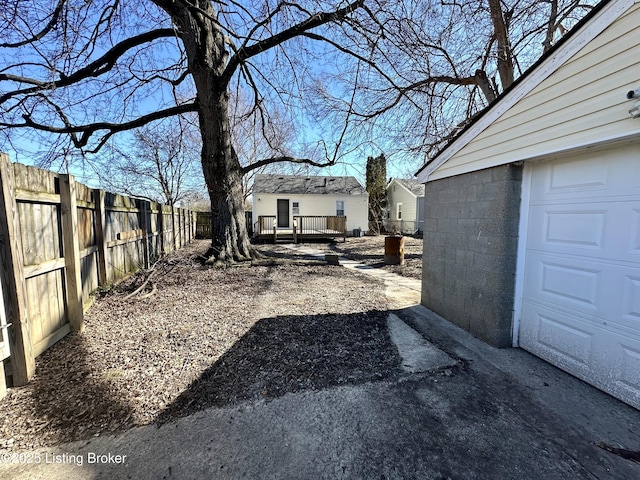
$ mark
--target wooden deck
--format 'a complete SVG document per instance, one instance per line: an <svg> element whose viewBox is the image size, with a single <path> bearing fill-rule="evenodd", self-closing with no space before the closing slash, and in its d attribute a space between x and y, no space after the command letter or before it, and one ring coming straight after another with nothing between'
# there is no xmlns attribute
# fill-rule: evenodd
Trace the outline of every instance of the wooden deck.
<svg viewBox="0 0 640 480"><path fill-rule="evenodd" d="M274 243L281 242L289 242L296 243L307 240L316 239L329 239L342 237L346 242L346 216L295 216L293 219L293 224L291 228L277 228L276 216L259 216L257 221L254 225L254 237L261 241L265 242L269 241Z"/></svg>

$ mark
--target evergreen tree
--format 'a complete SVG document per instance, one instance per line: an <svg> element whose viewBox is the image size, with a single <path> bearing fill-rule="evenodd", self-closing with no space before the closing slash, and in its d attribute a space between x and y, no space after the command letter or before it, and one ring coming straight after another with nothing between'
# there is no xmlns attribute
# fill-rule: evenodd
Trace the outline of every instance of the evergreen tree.
<svg viewBox="0 0 640 480"><path fill-rule="evenodd" d="M383 225L384 213L386 206L386 159L383 153L376 157L368 157L366 167L366 189L369 195L369 229L378 235L381 231Z"/></svg>

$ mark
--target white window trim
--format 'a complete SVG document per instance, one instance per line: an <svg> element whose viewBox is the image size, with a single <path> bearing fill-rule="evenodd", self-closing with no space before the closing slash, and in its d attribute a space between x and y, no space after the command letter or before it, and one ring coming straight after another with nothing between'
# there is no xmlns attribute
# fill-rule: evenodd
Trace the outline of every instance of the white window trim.
<svg viewBox="0 0 640 480"><path fill-rule="evenodd" d="M338 207L338 206L341 202L342 206L342 216L346 215L346 201L344 200L336 200L336 207L335 212L336 210L336 216L339 216L338 211L340 210Z"/></svg>
<svg viewBox="0 0 640 480"><path fill-rule="evenodd" d="M402 207L403 203L402 202L398 202L396 205L396 220L402 220Z"/></svg>

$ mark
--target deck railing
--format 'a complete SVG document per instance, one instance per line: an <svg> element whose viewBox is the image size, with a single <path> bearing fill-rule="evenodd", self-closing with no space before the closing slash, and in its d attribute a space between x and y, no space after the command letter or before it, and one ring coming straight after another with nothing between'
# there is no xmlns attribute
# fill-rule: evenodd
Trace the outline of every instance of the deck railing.
<svg viewBox="0 0 640 480"><path fill-rule="evenodd" d="M294 221L297 221L298 231L299 234L313 234L315 233L346 234L346 216L294 216Z"/></svg>
<svg viewBox="0 0 640 480"><path fill-rule="evenodd" d="M297 215L293 217L293 222L290 228L277 228L276 215L270 215L266 216L259 216L258 220L255 224L254 233L263 239L270 239L272 236L274 242L279 239L290 239L296 242L301 238L330 238L341 237L346 238L346 216L301 216Z"/></svg>
<svg viewBox="0 0 640 480"><path fill-rule="evenodd" d="M270 216L259 216L257 221L254 225L254 232L256 235L273 234L273 230L276 223L276 215Z"/></svg>

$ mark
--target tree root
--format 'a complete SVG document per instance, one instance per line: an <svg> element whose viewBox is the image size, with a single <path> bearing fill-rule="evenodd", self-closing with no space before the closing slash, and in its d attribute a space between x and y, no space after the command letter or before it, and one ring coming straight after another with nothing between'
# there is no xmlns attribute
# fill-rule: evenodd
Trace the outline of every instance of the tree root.
<svg viewBox="0 0 640 480"><path fill-rule="evenodd" d="M231 254L212 247L207 252L204 256L204 264L209 266L218 267L225 267L236 264L241 263L249 262L256 258L260 258L263 256L252 247L247 255L242 255L238 253Z"/></svg>

